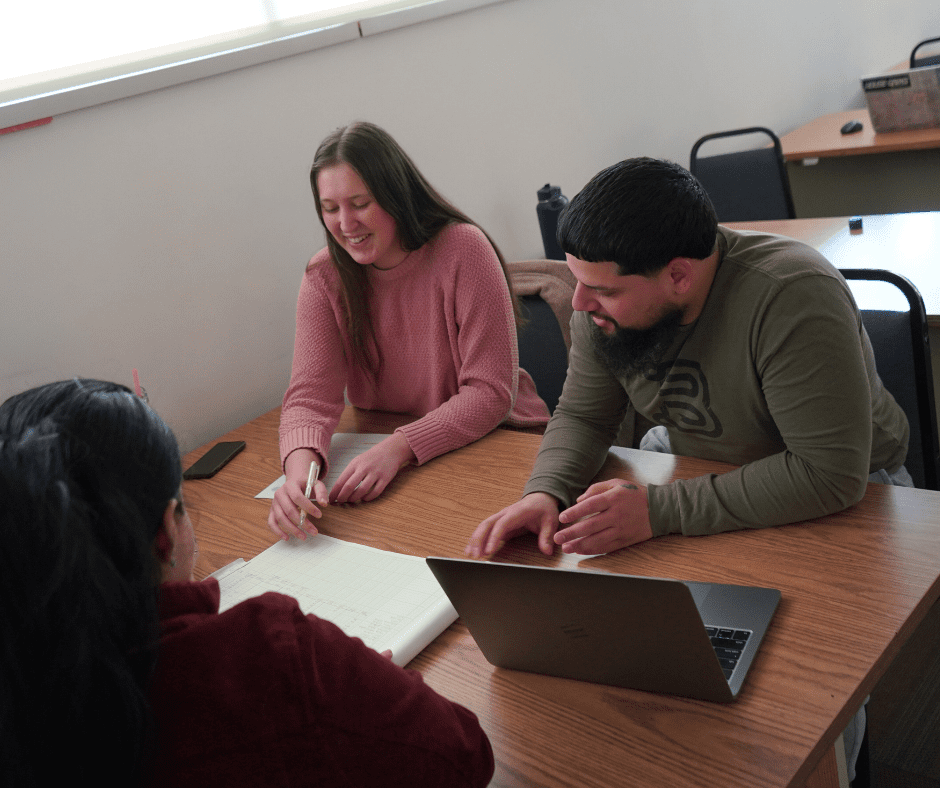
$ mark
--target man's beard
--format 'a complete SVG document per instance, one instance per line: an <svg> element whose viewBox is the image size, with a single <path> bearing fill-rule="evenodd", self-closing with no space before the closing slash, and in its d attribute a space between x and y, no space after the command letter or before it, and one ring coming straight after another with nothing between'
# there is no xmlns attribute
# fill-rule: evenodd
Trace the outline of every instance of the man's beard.
<svg viewBox="0 0 940 788"><path fill-rule="evenodd" d="M595 352L611 373L620 378L631 378L640 375L651 376L655 374L663 355L673 343L680 330L683 311L677 309L667 313L652 326L646 329L632 329L616 326L614 333L607 335L592 321L592 336Z"/></svg>

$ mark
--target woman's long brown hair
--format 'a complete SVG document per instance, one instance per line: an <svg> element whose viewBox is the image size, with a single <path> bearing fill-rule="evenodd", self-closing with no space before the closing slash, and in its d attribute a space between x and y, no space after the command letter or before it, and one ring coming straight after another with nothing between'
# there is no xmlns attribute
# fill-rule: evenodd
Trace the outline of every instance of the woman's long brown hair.
<svg viewBox="0 0 940 788"><path fill-rule="evenodd" d="M433 238L446 226L453 223L466 223L479 226L440 195L428 182L396 141L380 127L367 122L357 122L338 129L325 138L317 150L310 174L310 180L318 216L326 231L328 248L341 280L348 332L354 363L378 370L381 365L369 308L370 289L365 268L353 260L327 229L323 218L318 187L318 175L322 170L341 163L349 165L360 177L377 203L394 219L402 249L407 252L417 250ZM505 259L492 238L483 231L497 255L509 288L517 325L521 320L521 311L509 277Z"/></svg>

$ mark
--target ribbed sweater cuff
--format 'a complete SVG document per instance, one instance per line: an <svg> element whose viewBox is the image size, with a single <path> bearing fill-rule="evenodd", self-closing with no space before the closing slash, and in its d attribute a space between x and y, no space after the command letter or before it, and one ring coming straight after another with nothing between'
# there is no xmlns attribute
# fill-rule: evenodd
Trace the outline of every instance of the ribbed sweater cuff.
<svg viewBox="0 0 940 788"><path fill-rule="evenodd" d="M328 473L328 452L330 444L329 439L322 430L312 427L296 427L280 437L280 453L282 472L287 456L294 450L304 448L314 450L323 456L325 463L320 472L320 479Z"/></svg>
<svg viewBox="0 0 940 788"><path fill-rule="evenodd" d="M453 439L440 429L440 425L432 420L424 419L419 420L398 428L396 431L403 434L415 455L417 464L420 465L436 457L453 449Z"/></svg>

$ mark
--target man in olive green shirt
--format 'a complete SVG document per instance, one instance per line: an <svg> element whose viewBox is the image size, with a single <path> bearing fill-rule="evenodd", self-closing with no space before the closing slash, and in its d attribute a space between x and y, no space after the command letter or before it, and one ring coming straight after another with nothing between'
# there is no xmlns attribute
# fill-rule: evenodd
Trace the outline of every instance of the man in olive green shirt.
<svg viewBox="0 0 940 788"><path fill-rule="evenodd" d="M599 173L571 202L560 218L558 236L578 284L573 298L572 343L565 385L522 499L479 524L466 550L473 557L495 553L506 540L529 530L538 534L540 548L549 555L557 543L566 552L596 555L668 533L698 535L796 522L841 510L859 501L873 472L909 479L903 467L909 438L906 416L879 381L870 344L851 292L838 271L812 248L783 237L719 228L709 199L698 182L678 164L645 158L624 161ZM630 407L666 430L673 453L739 464L734 471L643 488L617 479L588 486L616 438L619 425Z"/></svg>

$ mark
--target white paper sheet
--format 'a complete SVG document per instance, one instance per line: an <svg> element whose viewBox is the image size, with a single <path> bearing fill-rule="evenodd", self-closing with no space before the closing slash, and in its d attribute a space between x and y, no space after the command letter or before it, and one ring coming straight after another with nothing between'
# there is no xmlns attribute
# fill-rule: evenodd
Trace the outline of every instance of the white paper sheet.
<svg viewBox="0 0 940 788"><path fill-rule="evenodd" d="M391 650L394 663L404 666L458 617L456 612L422 558L372 548L318 534L305 540L280 541L248 562L233 562L215 573L221 588L221 611L270 590L295 597L304 613L313 613L334 623L350 636L358 637L377 651Z"/></svg>
<svg viewBox="0 0 940 788"><path fill-rule="evenodd" d="M330 470L324 480L327 490L331 490L337 479L352 459L389 437L387 434L364 433L335 433L332 438L328 457ZM284 483L286 476L282 475L254 497L258 499L273 499L275 491Z"/></svg>

